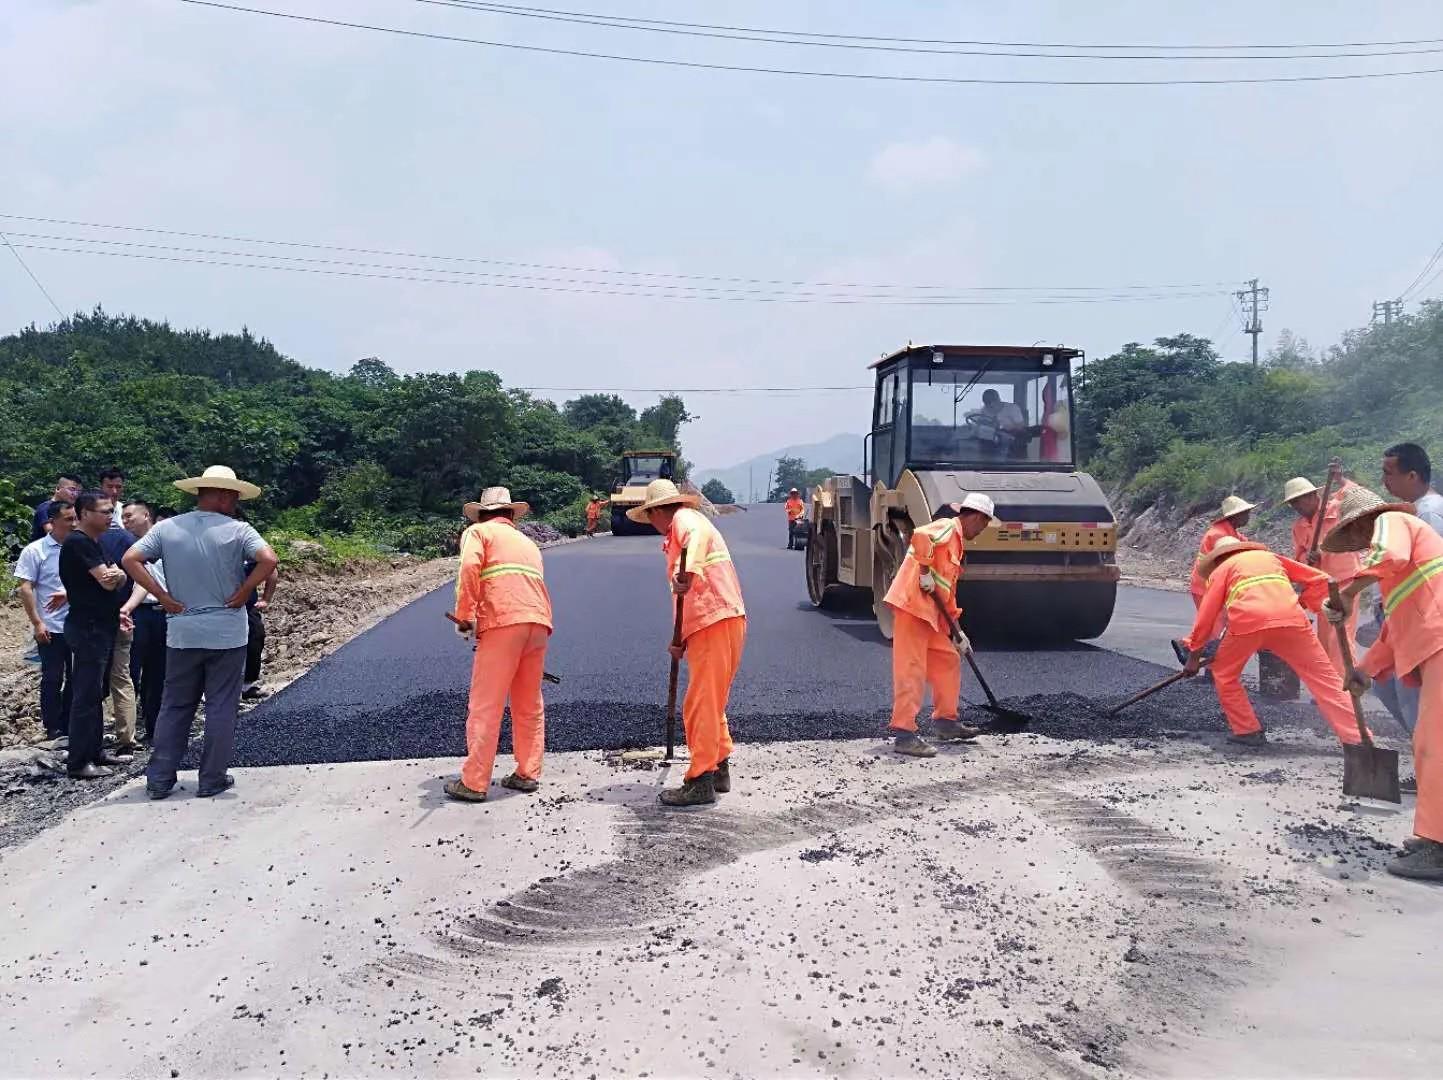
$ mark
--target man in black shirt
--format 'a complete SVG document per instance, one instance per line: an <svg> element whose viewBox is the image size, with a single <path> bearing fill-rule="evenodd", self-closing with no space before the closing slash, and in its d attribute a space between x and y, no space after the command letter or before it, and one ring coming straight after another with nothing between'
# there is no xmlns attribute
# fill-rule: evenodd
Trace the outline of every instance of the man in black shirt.
<svg viewBox="0 0 1443 1080"><path fill-rule="evenodd" d="M127 581L124 571L107 560L98 541L110 526L113 509L110 497L90 491L77 497L75 504L79 524L60 547L59 572L70 605L63 634L73 656L72 690L67 767L71 778L94 779L110 775L109 765L123 764L129 759L104 753L101 701L106 690L116 636L121 626L122 585Z"/></svg>

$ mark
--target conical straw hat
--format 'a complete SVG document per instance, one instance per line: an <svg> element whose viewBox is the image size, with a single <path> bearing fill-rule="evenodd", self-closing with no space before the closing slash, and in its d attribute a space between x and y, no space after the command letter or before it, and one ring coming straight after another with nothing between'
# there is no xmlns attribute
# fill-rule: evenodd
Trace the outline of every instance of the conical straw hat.
<svg viewBox="0 0 1443 1080"><path fill-rule="evenodd" d="M1371 490L1355 485L1344 491L1339 504L1339 520L1320 542L1321 550L1336 553L1362 550L1367 547L1372 537L1374 522L1379 514L1392 511L1412 513L1414 509L1412 503L1388 503Z"/></svg>

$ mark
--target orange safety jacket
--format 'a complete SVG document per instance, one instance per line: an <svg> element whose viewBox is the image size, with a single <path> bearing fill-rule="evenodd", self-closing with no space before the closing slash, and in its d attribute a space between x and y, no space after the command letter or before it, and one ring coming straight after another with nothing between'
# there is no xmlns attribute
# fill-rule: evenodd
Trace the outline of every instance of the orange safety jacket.
<svg viewBox="0 0 1443 1080"><path fill-rule="evenodd" d="M965 544L959 519L946 517L914 529L904 560L883 601L898 610L928 622L937 632L946 634L948 630L932 597L921 591L920 582L922 574L929 574L935 586L933 595L941 598L948 612L955 619L961 619L961 610L956 601L956 589L962 573Z"/></svg>
<svg viewBox="0 0 1443 1080"><path fill-rule="evenodd" d="M719 531L702 513L688 507L683 507L675 513L662 547L667 563L668 582L674 581L679 569L681 551L687 551L686 571L693 576L690 589L684 596L682 634L683 642L697 632L725 619L746 616L739 580L724 539Z"/></svg>
<svg viewBox="0 0 1443 1080"><path fill-rule="evenodd" d="M1226 558L1209 576L1190 636L1183 643L1191 650L1206 642L1220 614L1226 609L1229 635L1247 635L1271 629L1294 627L1312 629L1303 607L1316 612L1328 595L1329 576L1322 571L1267 551L1244 551ZM1304 586L1301 597L1292 589L1295 583Z"/></svg>
<svg viewBox="0 0 1443 1080"><path fill-rule="evenodd" d="M586 507L586 514L588 521L593 521L598 520L601 508L609 502L609 500L591 500Z"/></svg>
<svg viewBox="0 0 1443 1080"><path fill-rule="evenodd" d="M1362 671L1374 677L1392 671L1402 676L1411 676L1421 664L1443 648L1443 539L1426 523L1409 512L1389 511L1376 516L1371 544L1363 553L1358 576L1376 578L1382 591L1385 619L1382 632L1359 666Z"/></svg>
<svg viewBox="0 0 1443 1080"><path fill-rule="evenodd" d="M542 625L549 629L553 626L549 595L544 582L542 557L539 548L508 519L494 518L469 526L462 537L456 596L456 618L474 623L477 633L496 628L525 623Z"/></svg>
<svg viewBox="0 0 1443 1080"><path fill-rule="evenodd" d="M1321 549L1319 568L1341 584L1349 582L1356 576L1361 560L1359 552L1331 553ZM1315 520L1298 517L1292 525L1293 557L1299 562L1305 561L1311 546L1315 528ZM1323 521L1320 536L1324 538L1339 520L1341 499L1344 493L1355 486L1351 481L1344 480L1341 487L1331 496L1327 505L1323 510Z"/></svg>
<svg viewBox="0 0 1443 1080"><path fill-rule="evenodd" d="M805 515L805 503L799 498L792 499L790 497L785 504L786 513L789 521L795 521Z"/></svg>
<svg viewBox="0 0 1443 1080"><path fill-rule="evenodd" d="M1229 520L1223 519L1212 524L1204 533L1192 568L1189 591L1195 600L1203 596L1207 585L1199 571L1198 565L1204 555L1209 554L1223 537L1231 537L1241 540L1246 539Z"/></svg>

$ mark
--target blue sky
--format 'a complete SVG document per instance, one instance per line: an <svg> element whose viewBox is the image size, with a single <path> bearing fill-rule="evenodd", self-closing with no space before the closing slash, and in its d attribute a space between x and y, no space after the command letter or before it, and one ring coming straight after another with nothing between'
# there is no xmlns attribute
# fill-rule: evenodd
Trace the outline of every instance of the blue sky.
<svg viewBox="0 0 1443 1080"><path fill-rule="evenodd" d="M1264 343L1285 326L1321 346L1367 320L1372 302L1401 292L1442 239L1443 75L1323 84L1121 88L927 86L662 69L428 42L205 9L169 0L9 1L0 6L0 212L557 265L771 279L992 286L1234 283L1257 275L1273 290ZM196 266L24 249L21 253L65 310L95 305L222 331L247 325L302 362L338 370L374 353L404 372L490 367L514 385L690 387L865 384L867 362L906 342L1072 343L1099 357L1127 342L1185 330L1218 338L1230 360L1246 357L1247 342L1225 296L1120 304L935 307L706 302L471 288ZM1443 38L1443 10L1428 2L1165 5L904 3L866 5L590 0L574 7L649 17L913 37L1106 42L1279 42ZM1443 66L1443 53L1322 63L1140 63L908 57L680 40L427 7L407 0L254 0L252 6L516 42L749 64L1027 77L1135 77ZM687 453L703 467L865 426L869 392L817 395L693 396ZM8 252L0 250L0 331L51 320L54 313ZM123 239L120 234L0 220L0 229ZM131 235L129 240L235 249L224 243Z"/></svg>

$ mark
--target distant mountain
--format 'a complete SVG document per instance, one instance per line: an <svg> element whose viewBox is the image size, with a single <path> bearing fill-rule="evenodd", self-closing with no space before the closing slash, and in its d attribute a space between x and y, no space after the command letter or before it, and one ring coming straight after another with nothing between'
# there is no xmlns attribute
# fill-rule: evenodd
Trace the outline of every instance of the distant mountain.
<svg viewBox="0 0 1443 1080"><path fill-rule="evenodd" d="M699 487L712 479L718 479L730 489L739 501L749 501L749 471L750 485L758 500L765 499L767 479L778 458L784 456L802 458L810 469L827 468L840 473L859 473L862 467L862 450L863 436L855 434L839 434L819 443L786 446L729 467L693 469L691 478Z"/></svg>

